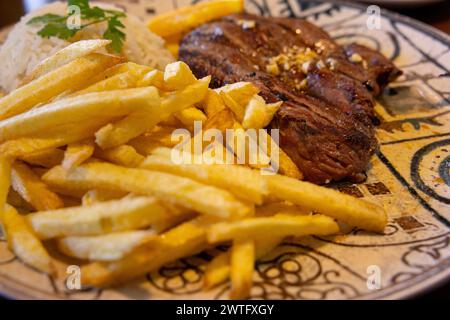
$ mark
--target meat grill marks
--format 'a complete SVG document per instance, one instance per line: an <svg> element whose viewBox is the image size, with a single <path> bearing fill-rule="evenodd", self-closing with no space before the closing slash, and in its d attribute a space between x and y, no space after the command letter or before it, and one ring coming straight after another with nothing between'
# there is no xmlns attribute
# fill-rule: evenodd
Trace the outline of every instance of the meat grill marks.
<svg viewBox="0 0 450 320"><path fill-rule="evenodd" d="M374 126L378 121L374 112L374 97L378 95L388 83L402 74L386 57L372 50L355 44L344 47L339 46L321 29L304 20L284 18L268 18L246 14L227 16L219 21L204 25L193 31L183 39L180 49L180 59L188 63L198 78L212 74L212 86L216 87L240 81L251 81L261 89L262 96L270 102L283 100L285 102L270 126L280 129L280 145L292 158L304 173L307 180L319 184L347 179L358 182L365 178L364 173L371 157L377 148ZM291 48L298 50L311 49L315 57L309 61L305 68L286 66L281 66L279 74L267 73L267 66L272 63L273 58L286 53ZM242 21L255 21L254 27L244 29Z"/></svg>

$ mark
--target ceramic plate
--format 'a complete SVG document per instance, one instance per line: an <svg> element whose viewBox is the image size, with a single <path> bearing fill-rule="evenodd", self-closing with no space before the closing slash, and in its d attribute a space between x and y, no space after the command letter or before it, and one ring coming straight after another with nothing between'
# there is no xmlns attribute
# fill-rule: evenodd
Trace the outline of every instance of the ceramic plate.
<svg viewBox="0 0 450 320"><path fill-rule="evenodd" d="M381 98L377 110L384 123L377 129L381 149L372 159L367 181L362 184L341 184L334 186L342 191L383 205L389 214L389 223L384 236L367 233L356 229L348 230L347 234L330 238L318 237L288 241L257 265L252 293L253 299L389 299L410 297L449 280L450 274L450 37L421 23L389 12L381 12L381 29L368 31L366 6L351 3L286 0L247 0L247 9L252 12L267 15L305 18L325 28L339 43L358 42L381 51L396 62L405 73ZM31 270L18 261L7 249L3 240L0 244L0 291L3 295L15 298L88 299L206 299L227 298L228 284L206 293L201 290L201 282L204 266L217 252L206 252L194 257L181 260L126 286L114 289L70 292L65 289L64 279L53 279ZM114 1L129 11L145 19L154 14L189 4L190 0L156 1L135 0L131 1ZM381 278L381 288L369 285L374 276Z"/></svg>

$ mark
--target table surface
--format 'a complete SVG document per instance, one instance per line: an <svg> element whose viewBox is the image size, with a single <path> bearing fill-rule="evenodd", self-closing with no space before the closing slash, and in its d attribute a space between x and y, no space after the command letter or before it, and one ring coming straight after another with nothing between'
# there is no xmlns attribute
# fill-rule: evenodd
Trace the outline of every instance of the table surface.
<svg viewBox="0 0 450 320"><path fill-rule="evenodd" d="M400 9L402 8L390 9L411 17L421 21L430 25L450 35L450 1L446 1L435 5L417 8ZM25 10L21 0L0 0L0 28L13 23L19 19L23 14ZM445 299L450 300L450 282L442 287L434 290L421 296L420 298L427 299Z"/></svg>

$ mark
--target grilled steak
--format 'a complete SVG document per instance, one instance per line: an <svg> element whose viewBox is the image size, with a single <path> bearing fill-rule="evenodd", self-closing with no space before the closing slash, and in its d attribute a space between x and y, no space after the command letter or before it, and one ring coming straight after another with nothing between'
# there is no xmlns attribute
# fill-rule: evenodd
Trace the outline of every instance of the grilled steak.
<svg viewBox="0 0 450 320"><path fill-rule="evenodd" d="M245 14L227 16L221 20L201 26L186 36L180 47L180 59L186 62L198 77L212 75L212 86L216 87L240 81L251 81L261 89L261 94L268 102L285 101L270 126L280 129L280 143L282 148L294 161L303 172L307 180L319 184L346 179L356 182L364 180L368 162L378 147L374 127L379 122L374 112L374 99L389 82L397 78L401 73L389 60L379 53L365 47L354 44L343 47L336 44L327 33L305 20L285 18L269 18Z"/></svg>

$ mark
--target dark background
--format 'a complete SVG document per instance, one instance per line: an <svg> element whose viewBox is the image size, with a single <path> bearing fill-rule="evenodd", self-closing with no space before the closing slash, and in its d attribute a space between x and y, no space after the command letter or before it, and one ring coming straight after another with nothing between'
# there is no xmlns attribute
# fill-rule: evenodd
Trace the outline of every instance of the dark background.
<svg viewBox="0 0 450 320"><path fill-rule="evenodd" d="M416 8L390 8L390 9L424 22L450 35L450 1L445 1L438 4ZM38 6L52 1L46 0L0 0L0 28L11 24L15 22L26 12ZM440 288L435 289L421 296L420 298L429 299L443 299L450 300L450 283L449 283Z"/></svg>

